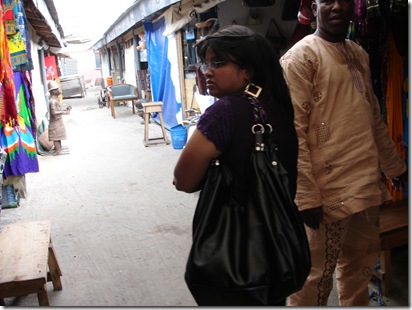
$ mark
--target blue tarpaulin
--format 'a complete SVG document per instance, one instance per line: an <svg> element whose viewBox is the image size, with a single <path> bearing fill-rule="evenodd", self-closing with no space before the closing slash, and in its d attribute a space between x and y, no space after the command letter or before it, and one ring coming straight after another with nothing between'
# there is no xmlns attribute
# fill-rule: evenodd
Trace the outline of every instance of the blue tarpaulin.
<svg viewBox="0 0 412 310"><path fill-rule="evenodd" d="M163 33L165 29L165 20L162 18L154 23L150 22L145 22L144 27L146 39L146 46L148 54L148 63L151 81L153 101L163 101L162 115L163 113L164 126L168 129L178 125L178 117L181 112L182 105L180 95L180 88L178 80L179 79L178 72L175 73L174 66L177 66L177 49L171 48L170 43L174 44ZM153 117L156 122L159 122L158 115Z"/></svg>

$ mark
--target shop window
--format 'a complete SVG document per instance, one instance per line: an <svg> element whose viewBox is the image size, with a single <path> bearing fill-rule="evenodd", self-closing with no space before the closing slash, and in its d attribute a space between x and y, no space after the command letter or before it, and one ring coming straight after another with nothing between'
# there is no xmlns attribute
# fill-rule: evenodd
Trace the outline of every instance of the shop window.
<svg viewBox="0 0 412 310"><path fill-rule="evenodd" d="M197 36L197 32L194 26L190 25L188 25L182 30L183 32L183 36L182 34L183 42L183 53L184 67L185 71L194 71L196 66L197 60L195 47Z"/></svg>
<svg viewBox="0 0 412 310"><path fill-rule="evenodd" d="M207 34L207 31L211 29L205 28L198 29L197 25L210 19L217 19L217 14L218 10L217 5L206 12L200 14L196 14L196 18L193 18L193 21L187 25L182 29L183 51L184 70L187 72L190 71L195 71L198 60L196 54L196 50L195 45L199 39Z"/></svg>

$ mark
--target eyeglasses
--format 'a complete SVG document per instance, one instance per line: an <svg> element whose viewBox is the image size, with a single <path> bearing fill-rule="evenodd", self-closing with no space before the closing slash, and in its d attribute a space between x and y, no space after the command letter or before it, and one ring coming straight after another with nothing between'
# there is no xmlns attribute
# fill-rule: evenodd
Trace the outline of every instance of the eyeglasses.
<svg viewBox="0 0 412 310"><path fill-rule="evenodd" d="M200 66L200 70L204 75L209 69L213 71L227 64L227 62L223 61L214 61L210 62L206 62L201 64Z"/></svg>

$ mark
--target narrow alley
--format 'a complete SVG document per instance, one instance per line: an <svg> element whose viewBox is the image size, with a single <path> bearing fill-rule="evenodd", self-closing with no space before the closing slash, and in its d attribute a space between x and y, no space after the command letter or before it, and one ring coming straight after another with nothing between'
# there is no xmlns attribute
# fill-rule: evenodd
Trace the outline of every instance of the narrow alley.
<svg viewBox="0 0 412 310"><path fill-rule="evenodd" d="M89 90L86 98L65 98L64 103L73 107L70 115L64 118L68 139L62 141L62 145L69 147L70 154L58 156L39 156L40 173L26 174L27 196L16 209L4 209L1 213L1 226L17 221L51 220L51 235L62 273L63 290L49 293L50 306L189 306L195 304L183 280L185 261L190 245L191 223L197 194L190 195L176 191L172 184L173 167L181 151L165 144L145 147L143 143L144 127L141 116L132 114L131 107L116 106L116 120L111 117L110 109L98 107L99 90ZM33 294L16 300L6 299L10 305L27 306L38 305L37 296ZM161 134L159 125L149 124L151 138Z"/></svg>
<svg viewBox="0 0 412 310"><path fill-rule="evenodd" d="M52 156L39 156L40 172L26 175L27 197L20 200L20 206L13 209L3 209L0 214L0 226L20 221L50 220L53 245L63 274L62 278L63 290L55 292L51 283L47 283L50 306L196 306L183 278L187 256L191 242L191 225L198 194L187 194L176 191L172 184L173 169L180 152L170 145L162 144L145 147L143 143L144 127L141 116L132 113L131 107L116 106L116 120L111 117L110 109L98 106L99 89L88 89L85 98L64 99L64 103L73 107L71 114L64 118L68 139L61 142L70 150L70 155ZM408 306L408 297L407 248L402 248L393 261L404 269L394 268L394 278L401 280L393 284L393 297L384 299L388 306ZM36 293L22 297L5 299L6 306L19 306L30 307L38 305ZM162 135L159 125L151 123L150 136ZM337 306L336 292L334 291L328 303L332 306ZM378 306L376 300L371 300L370 306Z"/></svg>

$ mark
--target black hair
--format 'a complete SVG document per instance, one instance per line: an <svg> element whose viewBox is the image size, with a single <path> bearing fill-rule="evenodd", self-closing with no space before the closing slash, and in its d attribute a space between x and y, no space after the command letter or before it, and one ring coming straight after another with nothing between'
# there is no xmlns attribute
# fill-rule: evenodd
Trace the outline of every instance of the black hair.
<svg viewBox="0 0 412 310"><path fill-rule="evenodd" d="M237 64L241 69L248 69L251 73L251 78L250 82L263 88L261 96L286 107L293 110L290 97L289 91L283 76L283 72L279 63L279 59L271 45L264 37L256 33L247 27L238 25L230 25L222 28L216 32L207 36L196 44L196 52L201 62L205 62L206 52L208 48L212 49L217 59L224 61L231 61Z"/></svg>

